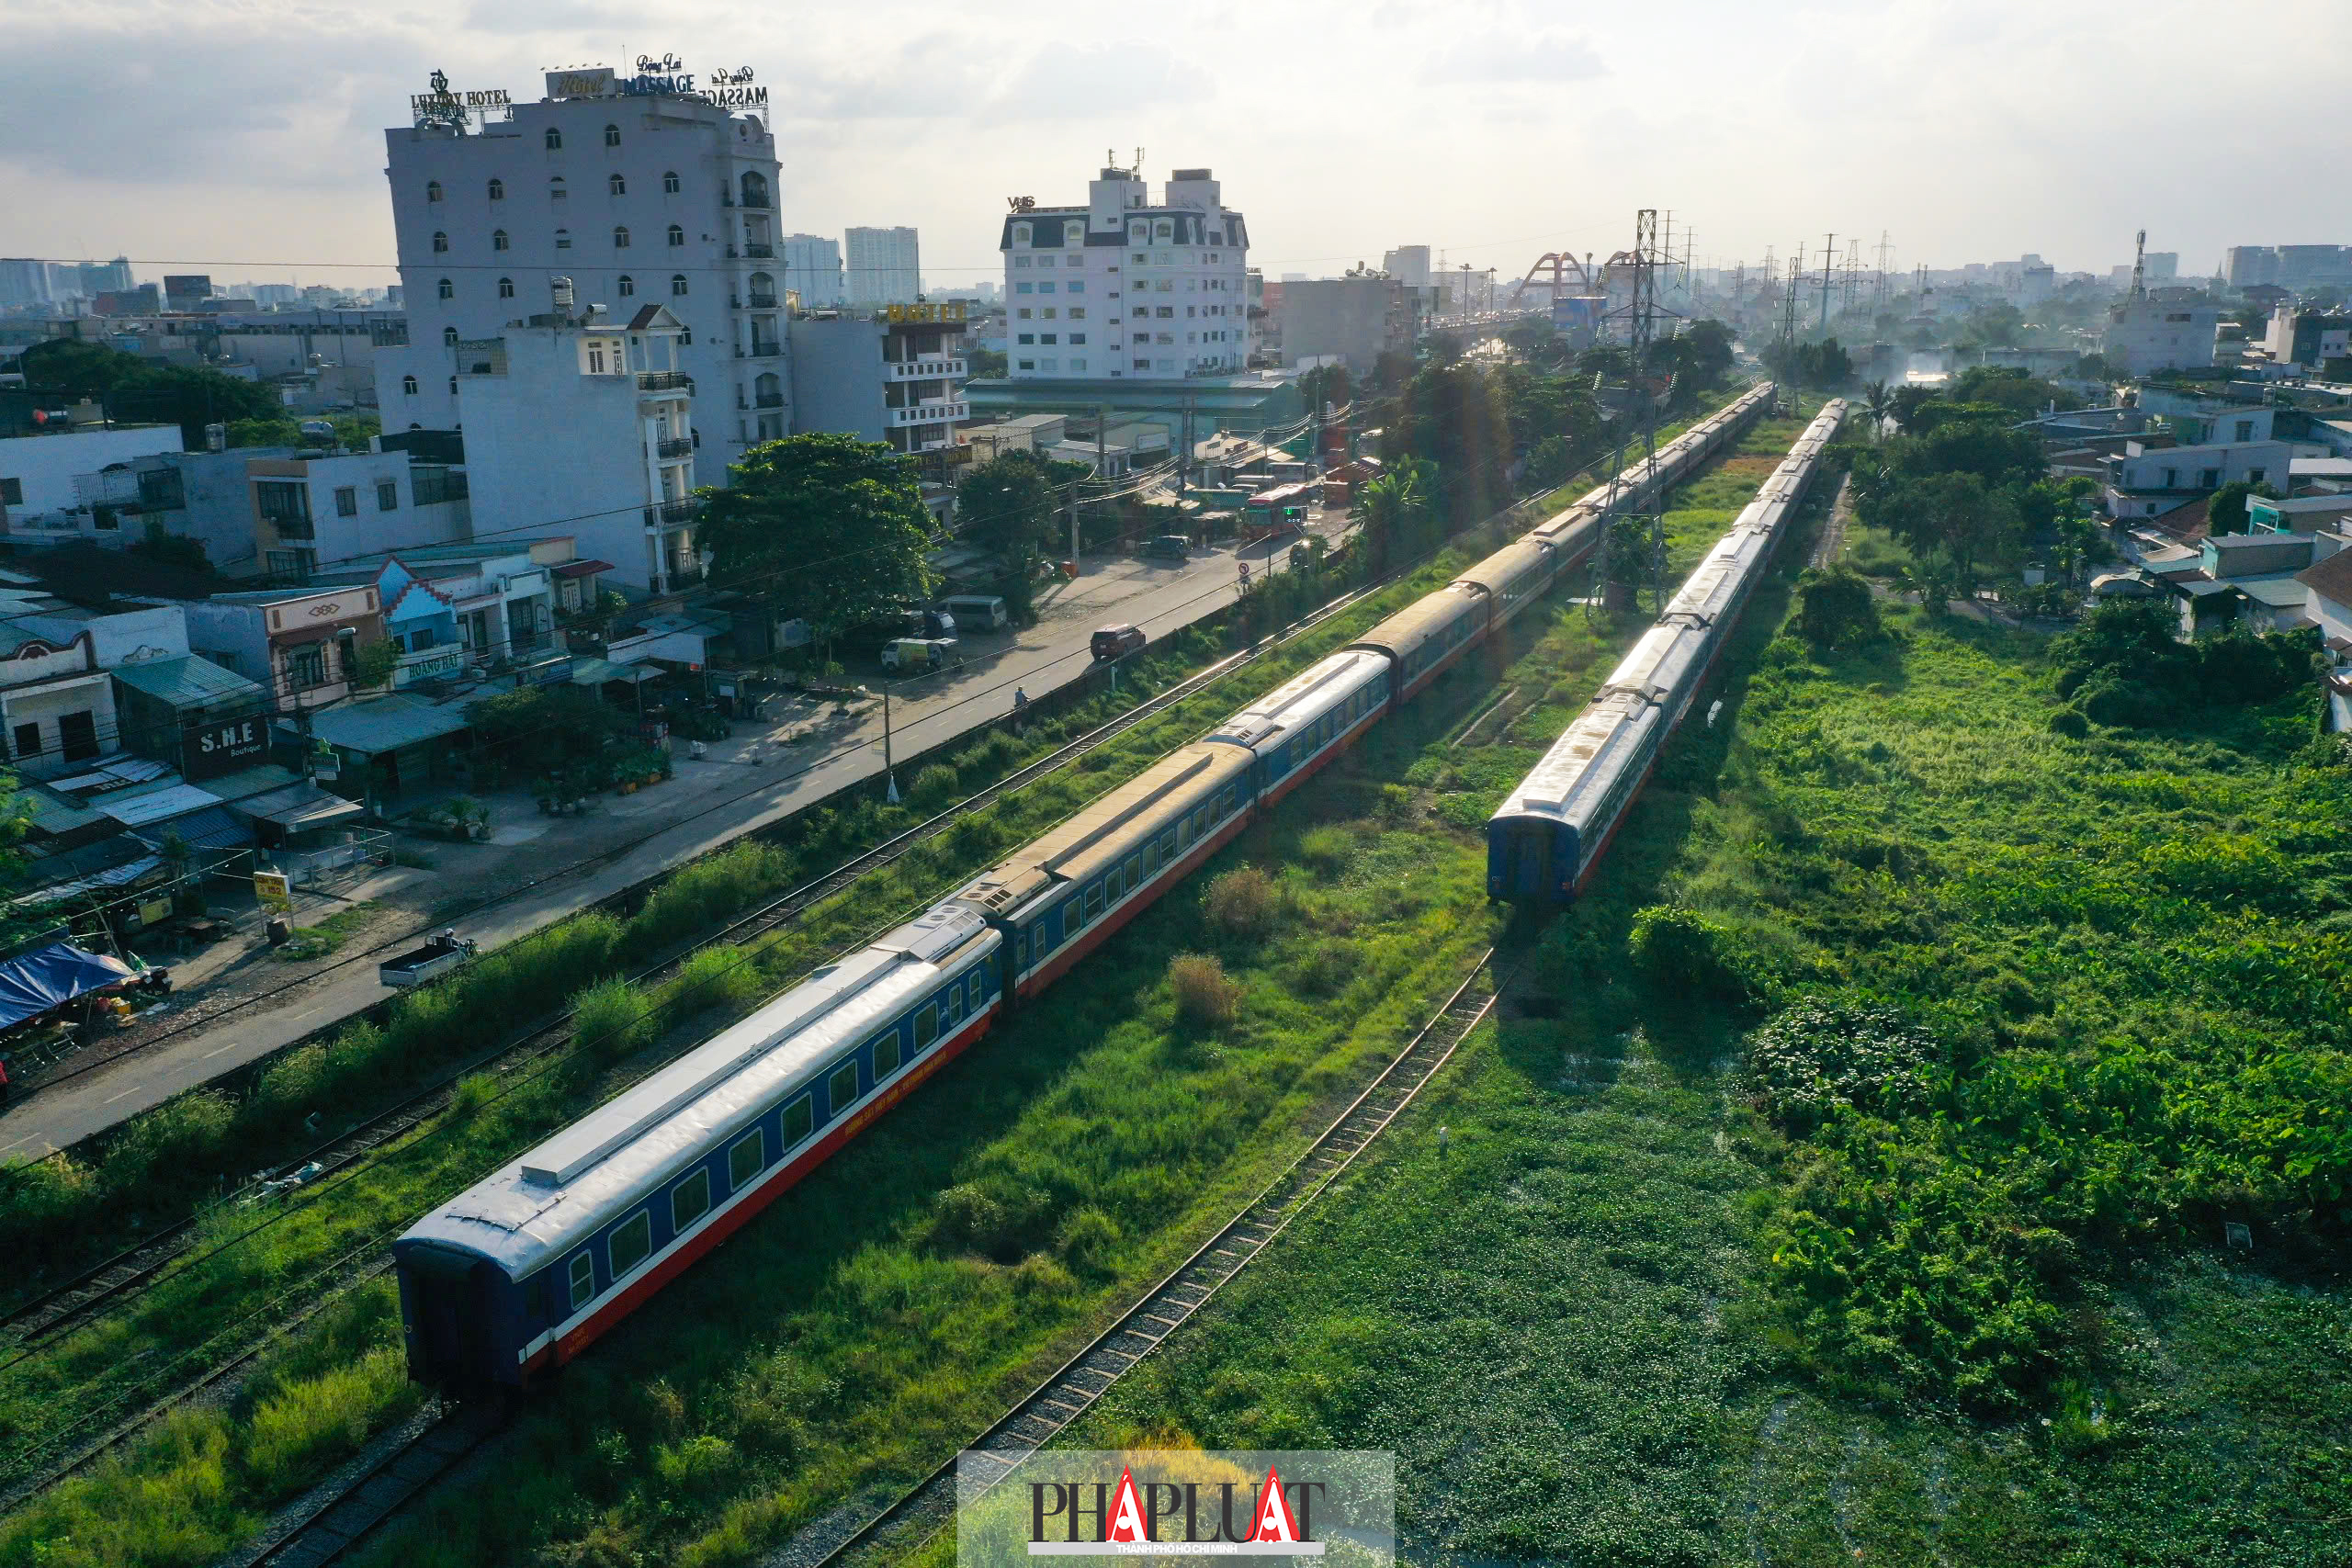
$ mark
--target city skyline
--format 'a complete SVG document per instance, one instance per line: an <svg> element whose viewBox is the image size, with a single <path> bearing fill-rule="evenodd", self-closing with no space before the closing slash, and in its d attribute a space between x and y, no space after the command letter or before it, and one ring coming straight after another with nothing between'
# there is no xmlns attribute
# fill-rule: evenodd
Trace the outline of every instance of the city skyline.
<svg viewBox="0 0 2352 1568"><path fill-rule="evenodd" d="M2265 158L2261 117L2199 116L2198 102L2271 90L2261 60L2174 47L2211 13L2166 4L2136 11L2129 23L1943 0L1871 7L1829 0L1767 15L1704 0L1558 25L1545 9L1508 0L1467 7L1213 6L1171 43L1141 19L1073 45L1042 7L987 17L910 4L760 23L696 4L664 6L649 39L635 15L571 12L560 26L530 11L449 3L328 23L276 3L229 14L121 0L94 11L12 17L17 60L44 62L9 85L19 112L0 162L0 193L17 217L3 250L60 260L129 254L144 277L166 269L359 288L390 281L393 252L379 139L437 68L457 86L536 99L545 67L673 53L699 75L749 65L765 89L784 168L780 211L791 230L823 234L876 223L921 230L927 286L968 286L999 271L991 242L1006 197L1049 195L1142 148L1148 179L1179 165L1210 165L1254 214L1264 271L1337 272L1407 243L1512 276L1544 249L1609 252L1627 243L1634 207L1669 209L1696 231L1695 260L1727 266L1804 243L1891 233L1898 270L2041 254L2064 272L2102 273L2129 259L2136 229L2202 277L2229 246L2331 238L2285 199L2287 161ZM2130 80L2148 130L2197 115L2157 159L2121 159L2082 73L2094 63L2100 80ZM2315 57L2352 45L2352 15L2320 4L2279 0L2269 21ZM1227 45L1315 53L1316 87L1230 68ZM115 81L106 115L89 112L88 82Z"/></svg>

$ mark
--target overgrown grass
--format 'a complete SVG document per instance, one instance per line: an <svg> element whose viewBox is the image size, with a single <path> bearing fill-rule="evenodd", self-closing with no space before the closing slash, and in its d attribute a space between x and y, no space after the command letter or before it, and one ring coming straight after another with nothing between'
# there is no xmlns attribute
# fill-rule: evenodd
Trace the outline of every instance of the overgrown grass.
<svg viewBox="0 0 2352 1568"><path fill-rule="evenodd" d="M2303 765L2309 704L2296 699L2159 733L2047 734L2052 695L2034 640L1909 615L1893 642L1821 663L1771 632L1786 601L1779 590L1753 607L1713 729L1695 722L1670 750L1587 901L1540 933L1523 1005L1479 1035L1353 1179L1118 1390L1070 1442L1396 1449L1410 1556L1653 1563L2301 1563L2342 1560L2352 1409L2352 1307L2340 1279L2339 1199L2315 1192L2346 1112L2345 912L2352 897L2352 773ZM1828 1006L1883 1009L1837 1015L1829 1035L1875 1066L1857 1079L1826 1058L1789 1075ZM1781 1021L1759 1083L1744 1068L1744 1036L1769 1006ZM1691 967L1735 976L1747 1001L1692 996ZM1954 1332L1979 1315L1971 1349L1939 1365L1935 1325ZM2251 1254L2222 1245L2226 1218L2253 1224ZM2013 1381L2017 1327L2040 1360ZM2008 1311L2038 1297L2058 1309L2046 1322Z"/></svg>
<svg viewBox="0 0 2352 1568"><path fill-rule="evenodd" d="M291 928L288 941L274 951L276 958L284 962L299 962L328 956L338 951L350 935L366 923L377 907L371 899L335 912L316 925Z"/></svg>

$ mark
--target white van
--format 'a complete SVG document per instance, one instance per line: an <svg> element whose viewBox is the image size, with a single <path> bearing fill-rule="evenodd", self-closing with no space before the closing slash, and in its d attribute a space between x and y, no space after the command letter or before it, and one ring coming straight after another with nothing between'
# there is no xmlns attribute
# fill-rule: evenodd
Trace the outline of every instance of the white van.
<svg viewBox="0 0 2352 1568"><path fill-rule="evenodd" d="M963 595L943 599L939 605L952 614L959 626L973 631L996 631L1010 627L1011 616L1005 603L1000 596Z"/></svg>

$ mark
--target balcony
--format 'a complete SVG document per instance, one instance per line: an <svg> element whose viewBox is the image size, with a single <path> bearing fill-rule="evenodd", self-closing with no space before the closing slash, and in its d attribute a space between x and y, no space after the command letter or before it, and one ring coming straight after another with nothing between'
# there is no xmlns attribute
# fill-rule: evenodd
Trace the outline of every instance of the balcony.
<svg viewBox="0 0 2352 1568"><path fill-rule="evenodd" d="M656 460L667 460L688 457L694 452L694 444L691 437L660 440L656 445Z"/></svg>
<svg viewBox="0 0 2352 1568"><path fill-rule="evenodd" d="M784 406L785 399L781 392L757 393L753 400L753 406L762 409L780 408Z"/></svg>
<svg viewBox="0 0 2352 1568"><path fill-rule="evenodd" d="M771 292L753 291L749 296L749 308L756 310L773 310L778 308L778 297Z"/></svg>
<svg viewBox="0 0 2352 1568"><path fill-rule="evenodd" d="M741 206L748 209L764 210L770 209L771 203L767 196L760 193L747 193L741 197Z"/></svg>
<svg viewBox="0 0 2352 1568"><path fill-rule="evenodd" d="M691 393L694 389L693 378L683 372L669 371L665 372L640 372L636 375L639 391L650 392L677 390Z"/></svg>
<svg viewBox="0 0 2352 1568"><path fill-rule="evenodd" d="M929 357L914 361L899 362L886 362L886 381L897 381L961 378L967 374L967 361L961 357Z"/></svg>
<svg viewBox="0 0 2352 1568"><path fill-rule="evenodd" d="M650 529L678 526L694 521L698 513L699 503L690 499L664 502L643 508L645 526Z"/></svg>
<svg viewBox="0 0 2352 1568"><path fill-rule="evenodd" d="M894 424L902 426L950 421L967 417L967 404L960 400L940 400L886 410Z"/></svg>
<svg viewBox="0 0 2352 1568"><path fill-rule="evenodd" d="M744 256L751 259L773 259L775 253L773 244L748 243L741 247Z"/></svg>
<svg viewBox="0 0 2352 1568"><path fill-rule="evenodd" d="M755 342L747 349L739 351L739 356L759 359L780 357L785 351L780 342Z"/></svg>

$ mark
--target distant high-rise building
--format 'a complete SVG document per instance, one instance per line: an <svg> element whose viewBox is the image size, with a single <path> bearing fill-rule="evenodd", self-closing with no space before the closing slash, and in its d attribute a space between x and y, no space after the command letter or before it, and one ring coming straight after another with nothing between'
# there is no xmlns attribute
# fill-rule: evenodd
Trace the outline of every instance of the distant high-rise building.
<svg viewBox="0 0 2352 1568"><path fill-rule="evenodd" d="M212 297L213 289L211 279L208 275L165 275L163 279L163 290L165 308L170 310L192 310L203 301Z"/></svg>
<svg viewBox="0 0 2352 1568"><path fill-rule="evenodd" d="M48 267L42 261L21 258L0 258L0 306L19 306L49 303L51 298Z"/></svg>
<svg viewBox="0 0 2352 1568"><path fill-rule="evenodd" d="M1431 248L1426 245L1408 245L1390 250L1384 256L1382 267L1391 277L1415 288L1426 288L1431 285Z"/></svg>
<svg viewBox="0 0 2352 1568"><path fill-rule="evenodd" d="M2143 254L2143 277L2149 282L2176 279L2178 275L2178 253L2153 252Z"/></svg>
<svg viewBox="0 0 2352 1568"><path fill-rule="evenodd" d="M833 308L847 302L840 243L829 237L796 233L784 235L781 243L785 288L797 294L802 308L809 310Z"/></svg>
<svg viewBox="0 0 2352 1568"><path fill-rule="evenodd" d="M2286 245L2282 246L2233 246L2224 254L2223 278L2232 288L2242 288L2267 284L2290 289L2352 283L2352 247L2335 245Z"/></svg>
<svg viewBox="0 0 2352 1568"><path fill-rule="evenodd" d="M919 245L915 228L902 226L891 228L851 228L846 231L847 290L849 301L859 306L914 302L920 295Z"/></svg>

